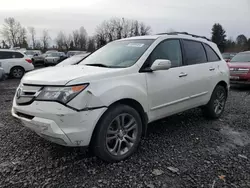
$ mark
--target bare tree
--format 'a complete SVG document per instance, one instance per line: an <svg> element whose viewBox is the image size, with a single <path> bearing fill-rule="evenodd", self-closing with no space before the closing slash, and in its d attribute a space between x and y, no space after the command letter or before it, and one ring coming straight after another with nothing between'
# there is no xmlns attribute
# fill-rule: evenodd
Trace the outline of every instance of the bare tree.
<svg viewBox="0 0 250 188"><path fill-rule="evenodd" d="M1 30L1 34L6 41L8 41L9 45L16 46L18 45L18 36L19 38L21 28L22 28L20 23L13 18L11 17L7 18L4 19L3 29Z"/></svg>
<svg viewBox="0 0 250 188"><path fill-rule="evenodd" d="M140 34L141 36L150 34L151 30L151 27L150 26L146 26L142 21L139 26L140 28Z"/></svg>
<svg viewBox="0 0 250 188"><path fill-rule="evenodd" d="M81 50L86 50L87 38L87 33L84 27L82 27L84 26L80 27L79 32L79 46Z"/></svg>
<svg viewBox="0 0 250 188"><path fill-rule="evenodd" d="M107 43L106 32L103 26L101 25L97 27L96 31L95 40L96 38L97 47L99 48L103 46Z"/></svg>
<svg viewBox="0 0 250 188"><path fill-rule="evenodd" d="M95 42L94 38L90 37L89 36L87 46L87 50L88 52L92 52L95 51Z"/></svg>
<svg viewBox="0 0 250 188"><path fill-rule="evenodd" d="M9 48L9 46L7 45L5 40L2 40L2 48Z"/></svg>
<svg viewBox="0 0 250 188"><path fill-rule="evenodd" d="M65 34L61 31L60 31L57 36L56 39L56 43L59 50L63 50L66 38Z"/></svg>
<svg viewBox="0 0 250 188"><path fill-rule="evenodd" d="M146 25L142 22L139 23L137 20L129 20L122 18L123 19L115 18L110 19L110 20L102 22L96 29L96 36L97 46L99 47L104 45L108 42L119 39L133 36L146 35L150 34L151 30L151 27Z"/></svg>
<svg viewBox="0 0 250 188"><path fill-rule="evenodd" d="M79 49L80 48L79 39L80 38L79 31L78 30L74 30L72 36L73 37L73 41L75 48Z"/></svg>
<svg viewBox="0 0 250 188"><path fill-rule="evenodd" d="M17 38L18 42L18 46L22 48L27 48L28 47L27 38L27 33L26 28L22 27L21 27L18 34Z"/></svg>
<svg viewBox="0 0 250 188"><path fill-rule="evenodd" d="M29 27L28 30L31 36L32 44L33 49L35 49L36 45L36 39L35 38L36 32L34 27Z"/></svg>
<svg viewBox="0 0 250 188"><path fill-rule="evenodd" d="M37 39L35 45L34 49L42 49L42 45L40 41L38 40Z"/></svg>
<svg viewBox="0 0 250 188"><path fill-rule="evenodd" d="M73 40L73 39L72 35L68 35L68 37L66 37L65 44L66 49L67 51L71 48L75 48L72 46Z"/></svg>
<svg viewBox="0 0 250 188"><path fill-rule="evenodd" d="M43 32L41 40L42 44L44 50L48 49L49 45L49 43L50 39L51 39L49 35L48 30L44 29Z"/></svg>

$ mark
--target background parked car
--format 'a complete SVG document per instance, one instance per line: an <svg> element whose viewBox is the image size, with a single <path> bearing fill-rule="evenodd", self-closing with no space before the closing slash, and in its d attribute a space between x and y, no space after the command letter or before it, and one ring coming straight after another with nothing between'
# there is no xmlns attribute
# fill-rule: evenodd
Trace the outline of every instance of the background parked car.
<svg viewBox="0 0 250 188"><path fill-rule="evenodd" d="M223 59L227 62L231 62L229 61L238 53L223 53L222 55Z"/></svg>
<svg viewBox="0 0 250 188"><path fill-rule="evenodd" d="M25 55L32 59L36 53L36 52L32 50L28 50L24 52Z"/></svg>
<svg viewBox="0 0 250 188"><path fill-rule="evenodd" d="M56 50L48 50L50 51L46 51L45 53L38 56L37 59L43 63L44 63L45 58L50 54L54 52L59 52Z"/></svg>
<svg viewBox="0 0 250 188"><path fill-rule="evenodd" d="M49 54L48 53L47 57L45 57L44 61L44 65L46 66L51 65L55 65L66 59L67 57L64 52L53 52Z"/></svg>
<svg viewBox="0 0 250 188"><path fill-rule="evenodd" d="M68 56L66 57L70 57L77 54L84 53L88 53L85 51L68 51L66 55Z"/></svg>
<svg viewBox="0 0 250 188"><path fill-rule="evenodd" d="M43 60L45 60L41 57L41 53L42 54L40 50L28 50L23 54L25 54L29 57L30 57L33 63L33 65L35 65L39 63L42 63L43 65Z"/></svg>
<svg viewBox="0 0 250 188"><path fill-rule="evenodd" d="M230 69L230 82L233 84L249 84L250 86L250 51L245 51L247 52L241 52L234 56L228 64L228 65Z"/></svg>
<svg viewBox="0 0 250 188"><path fill-rule="evenodd" d="M15 78L20 78L24 75L26 71L29 71L34 69L34 67L32 63L32 60L24 54L18 51L12 50L0 49L0 57L1 67L3 68L5 73Z"/></svg>
<svg viewBox="0 0 250 188"><path fill-rule="evenodd" d="M71 65L75 65L79 63L89 55L91 53L84 53L86 54L81 54L75 55L71 57L66 59L60 63L55 66L64 66Z"/></svg>

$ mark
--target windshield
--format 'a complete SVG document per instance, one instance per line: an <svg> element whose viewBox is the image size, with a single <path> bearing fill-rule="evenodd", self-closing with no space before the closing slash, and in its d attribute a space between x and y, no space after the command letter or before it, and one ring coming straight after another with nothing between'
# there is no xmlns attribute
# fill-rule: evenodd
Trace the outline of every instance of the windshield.
<svg viewBox="0 0 250 188"><path fill-rule="evenodd" d="M46 51L45 54L56 52L58 51Z"/></svg>
<svg viewBox="0 0 250 188"><path fill-rule="evenodd" d="M230 54L228 53L224 54L222 54L222 57L225 59L230 59Z"/></svg>
<svg viewBox="0 0 250 188"><path fill-rule="evenodd" d="M236 55L235 55L230 62L250 62L250 53L240 53Z"/></svg>
<svg viewBox="0 0 250 188"><path fill-rule="evenodd" d="M90 65L101 64L106 67L128 67L134 65L136 62L148 48L153 42L155 40L143 39L141 40L132 40L118 41L110 43L95 52L82 61L80 65L86 64L84 65Z"/></svg>
<svg viewBox="0 0 250 188"><path fill-rule="evenodd" d="M63 61L56 66L59 66L74 65L75 64L82 60L84 57L82 56L73 56Z"/></svg>
<svg viewBox="0 0 250 188"><path fill-rule="evenodd" d="M33 55L37 53L33 51L32 51L26 51L25 54L28 55Z"/></svg>
<svg viewBox="0 0 250 188"><path fill-rule="evenodd" d="M59 53L50 53L49 52L48 57L58 57L59 55Z"/></svg>

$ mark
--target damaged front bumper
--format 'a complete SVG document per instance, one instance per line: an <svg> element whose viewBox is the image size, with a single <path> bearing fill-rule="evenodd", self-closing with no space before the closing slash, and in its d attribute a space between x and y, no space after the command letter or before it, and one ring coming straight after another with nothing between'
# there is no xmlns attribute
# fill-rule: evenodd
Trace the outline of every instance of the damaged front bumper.
<svg viewBox="0 0 250 188"><path fill-rule="evenodd" d="M21 120L24 126L34 131L39 135L44 138L55 143L66 146L88 146L90 142L93 131L98 121L101 116L107 109L104 107L92 110L76 111L63 105L56 102L36 101L29 105L20 106L16 104L15 100L14 98L12 110L12 115L17 118Z"/></svg>

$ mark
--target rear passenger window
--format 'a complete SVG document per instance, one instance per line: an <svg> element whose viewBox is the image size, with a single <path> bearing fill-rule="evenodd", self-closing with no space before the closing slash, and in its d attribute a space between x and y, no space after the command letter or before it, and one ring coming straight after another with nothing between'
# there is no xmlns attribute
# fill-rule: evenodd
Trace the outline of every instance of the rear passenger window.
<svg viewBox="0 0 250 188"><path fill-rule="evenodd" d="M220 61L220 58L218 56L210 46L206 44L204 44L205 49L207 54L208 61L211 62L216 61Z"/></svg>
<svg viewBox="0 0 250 188"><path fill-rule="evenodd" d="M23 58L24 57L21 53L17 52L12 52L12 58Z"/></svg>
<svg viewBox="0 0 250 188"><path fill-rule="evenodd" d="M0 59L8 59L12 58L12 53L11 52L1 51L0 52Z"/></svg>
<svg viewBox="0 0 250 188"><path fill-rule="evenodd" d="M190 65L194 64L198 64L207 62L206 54L203 46L202 43L194 41L187 40L183 40L183 44L185 55L185 60L186 64Z"/></svg>
<svg viewBox="0 0 250 188"><path fill-rule="evenodd" d="M149 58L150 65L148 66L151 66L153 62L157 59L166 59L171 61L172 67L177 67L182 65L182 55L180 41L178 40L174 40L175 39L171 40L167 40L160 43L154 50L151 54Z"/></svg>

